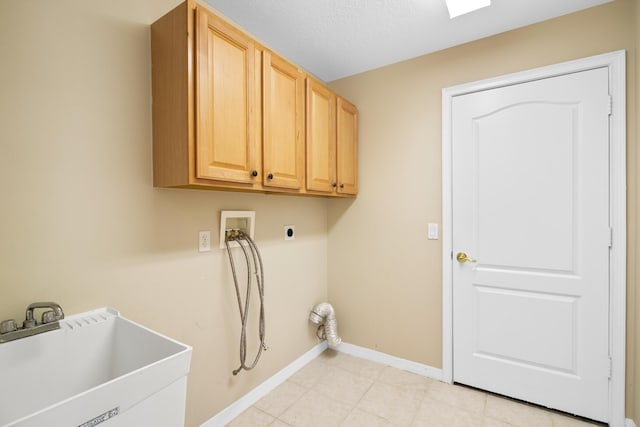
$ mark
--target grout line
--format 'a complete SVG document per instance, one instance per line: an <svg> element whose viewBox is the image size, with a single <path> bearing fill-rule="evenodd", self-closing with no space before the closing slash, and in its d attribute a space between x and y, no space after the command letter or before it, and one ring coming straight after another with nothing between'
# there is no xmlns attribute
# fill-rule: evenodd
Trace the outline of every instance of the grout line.
<svg viewBox="0 0 640 427"><path fill-rule="evenodd" d="M370 380L371 382L370 384L355 404L352 409L350 413L350 414L354 412L358 407L365 397L377 382L377 379L373 379L375 380ZM361 411L371 415L375 415L379 418L382 418L374 414L372 414L362 409L360 409ZM354 374L362 378L369 380L363 376L358 374ZM385 421L389 421L387 420L385 419Z"/></svg>
<svg viewBox="0 0 640 427"><path fill-rule="evenodd" d="M305 387L301 386L299 387L305 388L305 390L302 394L292 401L292 403L285 408L276 418L280 420L286 424L290 425L284 421L279 417L283 416L286 413L305 396L310 393L313 389L306 389ZM284 381L286 382L284 383L288 382L290 381Z"/></svg>

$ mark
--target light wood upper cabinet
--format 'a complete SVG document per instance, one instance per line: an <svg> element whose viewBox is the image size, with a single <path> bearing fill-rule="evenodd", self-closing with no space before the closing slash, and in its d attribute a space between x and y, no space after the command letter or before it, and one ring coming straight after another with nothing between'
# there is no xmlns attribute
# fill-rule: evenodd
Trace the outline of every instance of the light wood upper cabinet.
<svg viewBox="0 0 640 427"><path fill-rule="evenodd" d="M357 108L338 96L314 79L307 77L307 190L317 192L341 195L356 195L358 190L357 179Z"/></svg>
<svg viewBox="0 0 640 427"><path fill-rule="evenodd" d="M269 50L201 4L187 0L151 25L153 143L154 187L216 189L350 197L357 193L356 110L319 83L314 83L305 91L306 73Z"/></svg>
<svg viewBox="0 0 640 427"><path fill-rule="evenodd" d="M315 80L308 77L306 88L306 148L306 189L327 193L333 193L336 189L337 184L336 177L336 95L327 88Z"/></svg>
<svg viewBox="0 0 640 427"><path fill-rule="evenodd" d="M358 157L357 152L357 110L355 106L342 98L338 98L337 105L337 193L347 195L356 195L358 191L358 184L357 177L358 173L357 164Z"/></svg>
<svg viewBox="0 0 640 427"><path fill-rule="evenodd" d="M154 187L254 190L261 189L261 141L261 54L255 47L255 42L240 31L204 8L191 1L181 4L151 25L153 143Z"/></svg>
<svg viewBox="0 0 640 427"><path fill-rule="evenodd" d="M300 189L304 187L304 154L305 150L304 129L304 88L305 74L295 66L269 51L264 51L263 56L263 142L264 186L291 189Z"/></svg>
<svg viewBox="0 0 640 427"><path fill-rule="evenodd" d="M196 178L246 183L258 181L260 153L261 145L253 129L259 124L260 117L255 117L255 106L259 101L254 90L256 69L255 64L256 55L253 40L216 16L201 8L196 8L196 53L195 64L197 68L196 77L196 127L197 131L196 156Z"/></svg>

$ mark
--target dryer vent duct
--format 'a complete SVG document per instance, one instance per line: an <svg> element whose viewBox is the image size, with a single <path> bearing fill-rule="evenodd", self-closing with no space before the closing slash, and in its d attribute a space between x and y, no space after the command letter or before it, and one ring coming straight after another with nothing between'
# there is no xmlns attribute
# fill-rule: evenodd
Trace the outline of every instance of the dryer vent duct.
<svg viewBox="0 0 640 427"><path fill-rule="evenodd" d="M340 345L342 339L338 336L337 329L337 322L334 310L331 304L324 302L326 303L321 303L314 307L309 316L309 320L318 326L317 333L318 337L323 340L326 339L330 347L336 347Z"/></svg>

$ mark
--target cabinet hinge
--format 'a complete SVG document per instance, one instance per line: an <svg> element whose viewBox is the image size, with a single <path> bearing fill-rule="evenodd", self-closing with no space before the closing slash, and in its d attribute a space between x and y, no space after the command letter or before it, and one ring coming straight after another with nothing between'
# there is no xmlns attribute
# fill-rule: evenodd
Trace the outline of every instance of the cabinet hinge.
<svg viewBox="0 0 640 427"><path fill-rule="evenodd" d="M611 95L609 95L608 98L608 115L612 115L613 101L613 99Z"/></svg>
<svg viewBox="0 0 640 427"><path fill-rule="evenodd" d="M608 244L609 248L612 248L613 238L613 230L610 226L608 236Z"/></svg>
<svg viewBox="0 0 640 427"><path fill-rule="evenodd" d="M612 358L610 357L608 357L608 370L607 375L608 373L608 378L611 379L612 377Z"/></svg>

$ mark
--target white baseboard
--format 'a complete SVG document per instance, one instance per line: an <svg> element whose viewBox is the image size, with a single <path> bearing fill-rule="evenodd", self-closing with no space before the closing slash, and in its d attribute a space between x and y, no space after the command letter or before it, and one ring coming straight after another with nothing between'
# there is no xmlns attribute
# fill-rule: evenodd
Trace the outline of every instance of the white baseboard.
<svg viewBox="0 0 640 427"><path fill-rule="evenodd" d="M326 341L322 341L293 362L265 381L210 419L201 425L201 427L223 427L247 409L278 386L283 383L296 372L320 355L327 347Z"/></svg>
<svg viewBox="0 0 640 427"><path fill-rule="evenodd" d="M389 366L441 381L443 381L443 374L441 369L436 368L423 364L411 361L374 350L343 342L334 350Z"/></svg>
<svg viewBox="0 0 640 427"><path fill-rule="evenodd" d="M626 419L625 427L637 427L634 421L630 419Z"/></svg>

